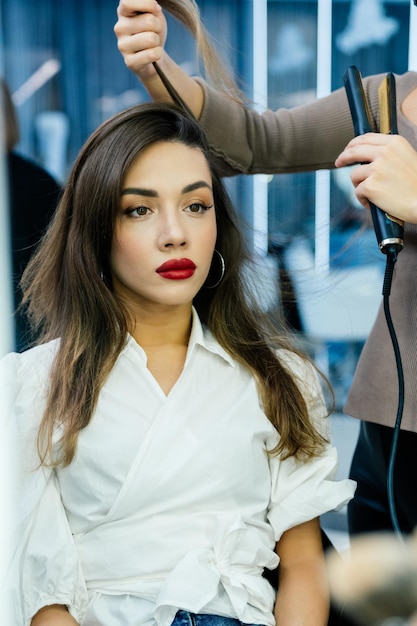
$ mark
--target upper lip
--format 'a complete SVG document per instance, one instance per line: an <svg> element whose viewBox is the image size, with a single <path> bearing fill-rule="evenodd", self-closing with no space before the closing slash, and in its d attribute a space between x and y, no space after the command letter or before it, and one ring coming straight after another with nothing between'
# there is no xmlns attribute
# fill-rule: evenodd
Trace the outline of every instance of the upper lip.
<svg viewBox="0 0 417 626"><path fill-rule="evenodd" d="M196 269L196 265L190 259L184 258L178 259L172 259L165 262L155 270L159 273L163 272L175 270L190 269Z"/></svg>

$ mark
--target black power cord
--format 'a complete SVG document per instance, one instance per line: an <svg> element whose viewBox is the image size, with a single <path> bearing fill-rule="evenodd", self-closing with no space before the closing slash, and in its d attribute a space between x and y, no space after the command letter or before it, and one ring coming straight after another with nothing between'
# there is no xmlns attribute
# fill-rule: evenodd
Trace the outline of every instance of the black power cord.
<svg viewBox="0 0 417 626"><path fill-rule="evenodd" d="M401 424L403 413L405 388L402 362L400 350L396 334L391 315L389 299L395 264L397 259L398 251L396 247L392 246L386 251L387 259L382 292L383 298L383 306L386 320L395 356L398 381L398 403L396 419L393 431L387 476L387 492L388 502L391 520L395 533L402 539L402 533L397 515L394 491L394 475L396 458Z"/></svg>
<svg viewBox="0 0 417 626"><path fill-rule="evenodd" d="M376 236L380 250L387 256L387 260L382 293L385 316L395 355L399 389L399 395L397 412L390 452L387 476L387 496L392 526L396 534L401 538L402 535L397 516L394 494L394 471L404 404L404 380L402 362L397 338L391 316L389 301L394 268L398 255L402 248L404 231L402 221L394 218L374 205L370 203L371 214ZM344 81L354 129L355 135L359 135L370 132L376 132L371 118L370 109L364 89L360 72L356 66L350 66L345 72ZM380 124L382 132L390 134L397 134L395 77L390 72L382 82L378 90L378 96L380 108Z"/></svg>

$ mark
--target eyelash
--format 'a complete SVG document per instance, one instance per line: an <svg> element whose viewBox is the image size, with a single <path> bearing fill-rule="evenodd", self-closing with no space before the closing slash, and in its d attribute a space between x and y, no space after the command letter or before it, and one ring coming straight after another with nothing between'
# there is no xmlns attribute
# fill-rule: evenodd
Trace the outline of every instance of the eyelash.
<svg viewBox="0 0 417 626"><path fill-rule="evenodd" d="M189 209L192 207L199 207L200 210L201 208L203 212L208 210L212 208L214 204L206 205L202 203L196 202L195 203L191 203L188 207L185 208ZM193 213L194 213L194 211L190 211Z"/></svg>
<svg viewBox="0 0 417 626"><path fill-rule="evenodd" d="M124 212L125 215L129 216L134 214L134 213L143 209L147 211L148 212L152 209L144 205L139 206L127 208ZM138 215L135 217L144 217L147 213L143 213L145 214Z"/></svg>
<svg viewBox="0 0 417 626"><path fill-rule="evenodd" d="M136 215L135 217L144 217L151 209L144 205L139 205L141 206L132 207L125 209L124 214L129 216L134 214L134 213L144 209L146 213ZM202 212L208 211L210 209L214 206L213 204L207 205L198 202L194 202L187 206L186 209L191 209L191 207L197 207L200 209L197 211L189 211L196 214Z"/></svg>

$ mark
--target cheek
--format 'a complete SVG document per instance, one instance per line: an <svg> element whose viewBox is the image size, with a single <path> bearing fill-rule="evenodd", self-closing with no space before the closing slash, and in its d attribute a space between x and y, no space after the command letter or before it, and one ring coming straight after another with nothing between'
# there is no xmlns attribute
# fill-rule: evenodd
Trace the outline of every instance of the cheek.
<svg viewBox="0 0 417 626"><path fill-rule="evenodd" d="M130 226L124 226L115 232L113 239L113 248L120 255L132 256L141 254L149 244L149 233L147 234L141 229Z"/></svg>
<svg viewBox="0 0 417 626"><path fill-rule="evenodd" d="M202 261L208 272L211 265L216 245L216 240L217 236L216 229L211 229L204 234L197 243L200 257L200 264Z"/></svg>
<svg viewBox="0 0 417 626"><path fill-rule="evenodd" d="M130 236L126 233L121 236L115 236L113 240L110 260L112 269L118 268L121 269L137 262L141 257L144 254L143 245L138 242L137 238Z"/></svg>

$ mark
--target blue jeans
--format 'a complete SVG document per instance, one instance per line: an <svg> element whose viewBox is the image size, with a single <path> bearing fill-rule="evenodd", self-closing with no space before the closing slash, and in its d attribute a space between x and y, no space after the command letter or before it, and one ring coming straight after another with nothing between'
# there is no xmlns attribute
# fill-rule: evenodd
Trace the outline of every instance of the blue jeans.
<svg viewBox="0 0 417 626"><path fill-rule="evenodd" d="M196 614L181 610L179 610L176 615L174 620L170 626L258 626L256 625L247 625L237 619L207 614Z"/></svg>

